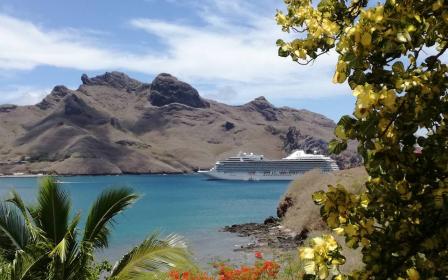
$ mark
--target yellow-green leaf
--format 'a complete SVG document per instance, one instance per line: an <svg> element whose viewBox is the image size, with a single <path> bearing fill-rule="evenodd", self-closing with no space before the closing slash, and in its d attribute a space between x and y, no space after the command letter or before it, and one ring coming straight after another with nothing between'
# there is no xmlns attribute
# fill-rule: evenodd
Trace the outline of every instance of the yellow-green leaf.
<svg viewBox="0 0 448 280"><path fill-rule="evenodd" d="M310 259L314 259L314 249L309 247L304 247L299 249L299 255L300 259L305 259L303 260Z"/></svg>
<svg viewBox="0 0 448 280"><path fill-rule="evenodd" d="M414 268L411 268L406 271L406 272L410 280L418 280L420 279L420 275L418 271Z"/></svg>
<svg viewBox="0 0 448 280"><path fill-rule="evenodd" d="M361 43L364 47L369 48L371 46L371 42L372 38L370 33L366 32L362 35L361 39Z"/></svg>

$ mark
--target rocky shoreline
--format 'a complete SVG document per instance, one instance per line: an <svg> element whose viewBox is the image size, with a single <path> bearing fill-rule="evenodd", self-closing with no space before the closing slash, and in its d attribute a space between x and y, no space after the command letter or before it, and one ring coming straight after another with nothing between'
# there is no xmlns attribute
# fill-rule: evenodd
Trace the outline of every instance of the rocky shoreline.
<svg viewBox="0 0 448 280"><path fill-rule="evenodd" d="M254 241L248 244L242 245L238 248L234 249L234 251L248 251L270 249L286 252L294 250L300 245L301 245L308 235L308 231L306 229L299 233L290 230L282 226L279 218L269 217L262 223L254 223L236 224L229 226L225 226L221 231L234 233L241 237L250 237L254 238Z"/></svg>
<svg viewBox="0 0 448 280"><path fill-rule="evenodd" d="M186 175L199 174L195 171L191 172L138 172L134 172L112 173L96 173L92 174L86 173L82 173L76 174L78 173L49 173L51 174L37 172L29 173L22 173L18 174L10 173L5 173L7 174L0 173L0 178L10 178L31 177L54 176L62 176L66 177L79 176L113 176L136 175L143 175L141 176L150 175Z"/></svg>

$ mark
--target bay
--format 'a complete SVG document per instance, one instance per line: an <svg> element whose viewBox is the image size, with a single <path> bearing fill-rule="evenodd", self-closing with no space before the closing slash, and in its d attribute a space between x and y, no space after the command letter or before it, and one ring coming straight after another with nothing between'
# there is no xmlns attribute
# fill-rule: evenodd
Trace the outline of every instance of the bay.
<svg viewBox="0 0 448 280"><path fill-rule="evenodd" d="M106 188L117 186L129 186L142 196L133 207L117 217L112 236L110 247L98 253L100 259L118 260L122 254L144 239L147 235L154 231L159 231L163 234L176 233L185 237L198 262L204 264L216 259L229 259L233 261L240 261L250 259L247 253L233 251L244 244L252 241L247 238L242 238L232 234L218 231L224 226L238 223L261 222L268 216L275 216L276 209L279 199L288 186L288 182L282 181L247 182L241 181L211 181L198 174L186 175L132 175L110 176L79 176L57 177L61 184L71 195L73 213L80 212L84 219L89 208L98 194ZM11 189L15 188L27 202L34 202L36 198L37 186L39 178L0 178L0 197L5 198Z"/></svg>

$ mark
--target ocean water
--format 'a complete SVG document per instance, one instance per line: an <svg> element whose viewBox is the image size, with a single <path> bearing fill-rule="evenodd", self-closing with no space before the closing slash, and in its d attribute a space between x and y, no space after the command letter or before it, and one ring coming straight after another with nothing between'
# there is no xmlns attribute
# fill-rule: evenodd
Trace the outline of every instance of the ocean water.
<svg viewBox="0 0 448 280"><path fill-rule="evenodd" d="M229 259L235 261L239 261L250 258L246 253L233 250L252 241L247 238L242 238L230 233L219 232L223 226L240 223L255 222L262 222L267 216L275 216L276 207L281 196L288 186L288 182L281 181L273 182L211 181L200 175L193 174L189 175L134 175L112 176L81 176L59 177L62 185L71 195L73 212L80 212L85 220L89 208L98 194L104 189L115 186L129 186L142 196L133 207L117 217L109 248L97 253L100 258L106 258L112 261L119 259L124 253L142 240L151 232L158 231L162 234L176 233L185 237L190 248L198 262L204 264L215 259ZM6 197L11 189L15 188L27 202L35 202L38 178L0 178L0 197Z"/></svg>

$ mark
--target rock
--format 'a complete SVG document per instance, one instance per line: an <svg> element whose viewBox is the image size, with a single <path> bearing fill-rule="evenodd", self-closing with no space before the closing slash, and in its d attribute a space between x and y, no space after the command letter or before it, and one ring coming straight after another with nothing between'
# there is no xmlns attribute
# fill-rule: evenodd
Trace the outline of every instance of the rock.
<svg viewBox="0 0 448 280"><path fill-rule="evenodd" d="M66 87L62 85L57 85L59 86L55 86L50 94L52 97L56 97L63 98L69 94L70 92L70 90Z"/></svg>
<svg viewBox="0 0 448 280"><path fill-rule="evenodd" d="M294 240L297 242L303 243L303 241L307 239L309 231L307 228L304 228L301 232L294 237Z"/></svg>
<svg viewBox="0 0 448 280"><path fill-rule="evenodd" d="M241 237L251 237L255 239L255 242L244 245L234 251L251 251L255 249L262 249L266 247L287 251L296 250L299 244L303 243L303 238L308 232L302 234L298 237L288 229L285 229L279 225L279 219L272 217L268 217L263 224L251 223L233 225L224 227L223 231L234 233Z"/></svg>
<svg viewBox="0 0 448 280"><path fill-rule="evenodd" d="M283 140L283 148L287 153L291 153L293 151L298 149L303 150L308 153L314 153L315 151L320 154L327 154L327 144L324 140L320 139L307 135L302 135L299 130L295 127L289 127L286 135L282 136Z"/></svg>
<svg viewBox="0 0 448 280"><path fill-rule="evenodd" d="M335 156L334 155L330 156L335 160L338 165L340 169L346 169L361 166L363 163L362 157L360 155L351 153L349 151L345 151L340 154ZM350 143L349 141L349 144L356 145L356 141L355 143Z"/></svg>
<svg viewBox="0 0 448 280"><path fill-rule="evenodd" d="M118 89L124 89L128 91L128 92L135 91L146 85L136 80L131 78L125 74L117 71L112 72L106 72L105 74L96 76L97 77L90 78L85 74L81 75L81 80L84 85L95 86L109 86Z"/></svg>
<svg viewBox="0 0 448 280"><path fill-rule="evenodd" d="M273 135L277 135L281 133L281 130L271 125L267 125L265 128L265 130Z"/></svg>
<svg viewBox="0 0 448 280"><path fill-rule="evenodd" d="M267 121L278 121L277 112L276 108L268 101L267 101L265 97L261 96L248 103L244 105L247 109L254 110L262 114Z"/></svg>
<svg viewBox="0 0 448 280"><path fill-rule="evenodd" d="M224 127L226 131L228 131L234 128L235 127L234 123L227 121L222 125Z"/></svg>
<svg viewBox="0 0 448 280"><path fill-rule="evenodd" d="M267 225L274 224L278 224L279 220L279 219L272 216L269 217L264 220L264 224Z"/></svg>
<svg viewBox="0 0 448 280"><path fill-rule="evenodd" d="M120 140L115 142L116 144L124 146L136 147L140 149L146 149L151 147L152 146L144 143L143 143L130 140Z"/></svg>
<svg viewBox="0 0 448 280"><path fill-rule="evenodd" d="M236 224L229 226L224 227L222 231L234 233L238 233L239 236L245 237L249 236L254 232L263 231L267 228L264 224L252 223L248 223L244 224Z"/></svg>
<svg viewBox="0 0 448 280"><path fill-rule="evenodd" d="M119 130L123 130L122 126L121 126L120 122L117 118L113 117L112 118L111 116L110 121L111 126Z"/></svg>
<svg viewBox="0 0 448 280"><path fill-rule="evenodd" d="M279 204L279 205L277 208L277 216L280 218L284 217L288 209L289 208L294 205L292 197L288 196L286 196Z"/></svg>
<svg viewBox="0 0 448 280"><path fill-rule="evenodd" d="M9 112L17 108L17 106L12 104L3 104L5 105L0 105L0 113L3 112Z"/></svg>
<svg viewBox="0 0 448 280"><path fill-rule="evenodd" d="M36 106L42 110L46 110L53 107L60 102L68 95L72 92L71 90L66 87L62 85L58 85L53 88L49 95L48 95L39 103Z"/></svg>
<svg viewBox="0 0 448 280"><path fill-rule="evenodd" d="M197 90L190 85L177 79L169 74L162 73L155 78L151 84L151 87L149 99L152 105L160 107L169 104L174 103L178 103L186 105L191 107L198 108L207 108L210 106L209 103L201 98L198 93Z"/></svg>

